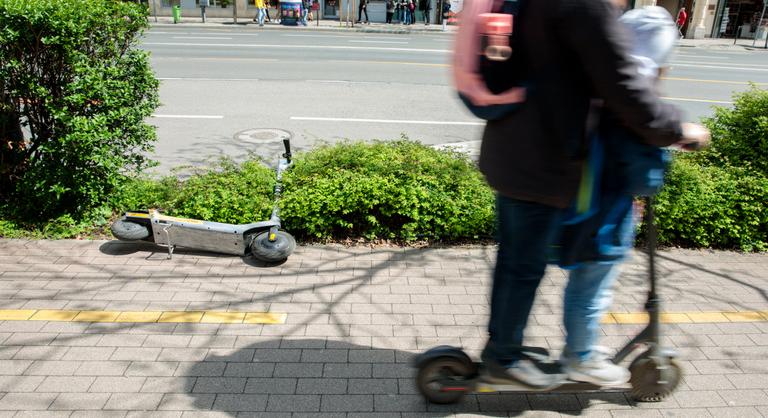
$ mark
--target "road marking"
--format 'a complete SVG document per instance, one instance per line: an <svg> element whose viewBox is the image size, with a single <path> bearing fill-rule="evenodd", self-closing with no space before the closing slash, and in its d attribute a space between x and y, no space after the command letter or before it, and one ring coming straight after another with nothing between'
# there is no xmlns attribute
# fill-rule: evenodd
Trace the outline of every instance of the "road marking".
<svg viewBox="0 0 768 418"><path fill-rule="evenodd" d="M400 41L379 41L359 40L348 40L348 42L353 43L366 43L387 44L407 44L410 42Z"/></svg>
<svg viewBox="0 0 768 418"><path fill-rule="evenodd" d="M754 83L738 81L717 80L703 79L698 79L675 77L662 77L662 80L678 81L699 82L704 83L725 84L748 85L752 84L759 85L768 85L768 83Z"/></svg>
<svg viewBox="0 0 768 418"><path fill-rule="evenodd" d="M257 324L284 324L287 319L287 313L269 312L256 312L238 311L234 312L218 311L101 311L79 310L36 310L10 309L0 311L0 321L44 321L67 322L139 323L184 323ZM715 311L711 312L660 312L660 322L669 324L680 323L721 323L764 322L768 321L768 311ZM648 314L644 312L625 313L609 312L604 315L601 322L605 324L642 324L647 322Z"/></svg>
<svg viewBox="0 0 768 418"><path fill-rule="evenodd" d="M662 99L674 101L695 102L705 103L722 104L733 104L733 102L731 101L721 101L705 99L686 98L666 97L662 97Z"/></svg>
<svg viewBox="0 0 768 418"><path fill-rule="evenodd" d="M705 64L703 65L711 64L715 64L719 65L721 63L714 63L702 61L678 61L671 63L673 64L677 63L690 64ZM734 63L737 65L748 67L768 68L768 65L762 64L754 64L738 63ZM735 68L739 68L741 67L737 67Z"/></svg>
<svg viewBox="0 0 768 418"><path fill-rule="evenodd" d="M738 67L724 66L710 65L690 64L686 63L672 62L671 65L673 67L684 67L699 68L722 69L744 71L749 71L768 72L768 68L750 68Z"/></svg>
<svg viewBox="0 0 768 418"><path fill-rule="evenodd" d="M306 82L310 82L310 83L314 82L319 83L350 83L350 81L344 80L306 80Z"/></svg>
<svg viewBox="0 0 768 418"><path fill-rule="evenodd" d="M227 44L205 43L182 43L160 42L146 42L142 45L159 46L192 47L220 47L243 48L269 48L286 49L290 48L297 49L317 49L340 50L364 50L368 51L372 50L383 51L409 52L420 53L449 53L452 51L448 49L405 48L398 48L369 46L350 46L328 45L287 45L265 44Z"/></svg>
<svg viewBox="0 0 768 418"><path fill-rule="evenodd" d="M353 35L327 35L293 34L283 34L280 36L289 37L301 37L324 38L341 38L348 39L352 38L357 39L378 39L385 40L402 41L406 41L411 40L411 38L393 37L373 37Z"/></svg>
<svg viewBox="0 0 768 418"><path fill-rule="evenodd" d="M165 81L243 81L254 82L259 81L259 79L231 78L207 78L185 77L171 77L165 78L159 77L158 80Z"/></svg>
<svg viewBox="0 0 768 418"><path fill-rule="evenodd" d="M732 58L728 57L725 57L707 56L691 54L681 53L679 52L674 54L676 57L687 58L694 58L711 59L724 60L728 60Z"/></svg>
<svg viewBox="0 0 768 418"><path fill-rule="evenodd" d="M165 118L186 119L222 119L225 117L221 115L161 115L155 114L151 117L158 118Z"/></svg>
<svg viewBox="0 0 768 418"><path fill-rule="evenodd" d="M474 126L484 126L485 122L457 121L435 121L413 120L398 120L376 119L350 118L337 118L315 117L305 117L291 116L291 120L317 121L332 122L347 122L370 123L393 124L408 124L431 125L451 125Z"/></svg>
<svg viewBox="0 0 768 418"><path fill-rule="evenodd" d="M114 323L118 322L137 323L222 323L226 324L241 323L264 324L284 324L287 318L287 313L265 312L236 312L214 311L121 311L57 310L0 310L0 321L45 321L68 322L87 322Z"/></svg>
<svg viewBox="0 0 768 418"><path fill-rule="evenodd" d="M230 40L234 38L228 37L213 37L193 36L174 36L173 39L197 39L218 40Z"/></svg>

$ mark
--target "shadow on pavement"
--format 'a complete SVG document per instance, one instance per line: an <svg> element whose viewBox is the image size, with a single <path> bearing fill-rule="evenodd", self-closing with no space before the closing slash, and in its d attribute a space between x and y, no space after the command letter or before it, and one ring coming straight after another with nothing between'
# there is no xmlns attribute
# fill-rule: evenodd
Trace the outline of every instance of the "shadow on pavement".
<svg viewBox="0 0 768 418"><path fill-rule="evenodd" d="M468 395L460 405L430 405L419 395L414 382L415 371L410 364L413 353L349 343L342 340L276 338L252 344L221 356L209 356L205 361L193 363L184 373L188 381L183 386L190 389L195 409L223 412L233 416L243 412L265 412L382 413L428 413L432 416L447 416L462 412L494 416L517 416L529 411L554 411L570 415L579 415L592 404L598 403L630 407L627 398L622 392L573 394L555 393L539 394L519 393Z"/></svg>

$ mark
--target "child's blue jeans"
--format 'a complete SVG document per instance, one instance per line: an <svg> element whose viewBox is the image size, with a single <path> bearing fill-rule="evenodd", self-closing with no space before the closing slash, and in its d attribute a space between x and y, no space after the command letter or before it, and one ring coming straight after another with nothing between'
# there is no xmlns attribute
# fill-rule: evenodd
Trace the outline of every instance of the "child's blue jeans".
<svg viewBox="0 0 768 418"><path fill-rule="evenodd" d="M523 335L539 284L547 266L547 252L555 239L563 216L563 210L536 203L518 200L499 195L497 199L498 231L499 247L491 297L491 312L489 324L489 344L486 351L502 364L509 364L520 359L520 349L523 344ZM567 335L567 351L585 358L596 341L602 310L610 304L610 287L617 273L615 264L585 263L570 272L569 282L565 292L564 319Z"/></svg>

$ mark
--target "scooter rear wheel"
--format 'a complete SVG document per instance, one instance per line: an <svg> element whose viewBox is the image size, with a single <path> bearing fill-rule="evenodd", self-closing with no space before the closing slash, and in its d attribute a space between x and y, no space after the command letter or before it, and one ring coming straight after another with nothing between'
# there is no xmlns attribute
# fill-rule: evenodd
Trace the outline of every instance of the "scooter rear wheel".
<svg viewBox="0 0 768 418"><path fill-rule="evenodd" d="M151 234L150 230L145 225L127 220L123 217L112 224L110 229L113 234L117 239L131 241L147 239Z"/></svg>
<svg viewBox="0 0 768 418"><path fill-rule="evenodd" d="M659 402L665 399L676 389L680 382L683 375L682 368L676 360L672 358L667 358L665 366L661 366L658 360L652 357L646 352L635 359L631 364L629 368L631 375L630 382L632 387L631 391L631 395L635 400L643 402ZM662 376L664 369L667 372Z"/></svg>
<svg viewBox="0 0 768 418"><path fill-rule="evenodd" d="M446 357L440 357L426 363L419 369L416 380L418 389L425 399L432 403L439 404L450 404L457 403L469 392L473 390L474 384L469 381L472 374L472 366L464 361L456 358Z"/></svg>
<svg viewBox="0 0 768 418"><path fill-rule="evenodd" d="M293 236L284 231L277 231L274 241L269 241L269 231L265 231L255 236L250 245L251 251L254 257L262 261L271 263L285 261L295 249L296 242Z"/></svg>

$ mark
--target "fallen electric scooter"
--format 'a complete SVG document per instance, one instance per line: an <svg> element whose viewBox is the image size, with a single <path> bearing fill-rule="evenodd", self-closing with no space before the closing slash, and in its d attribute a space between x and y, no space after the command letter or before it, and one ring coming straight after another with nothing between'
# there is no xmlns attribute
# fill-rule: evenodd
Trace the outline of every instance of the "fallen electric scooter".
<svg viewBox="0 0 768 418"><path fill-rule="evenodd" d="M112 224L111 231L119 240L134 241L148 241L168 248L168 254L171 259L176 246L215 252L243 256L251 253L256 259L271 263L283 261L294 251L296 244L294 237L281 229L281 221L279 215L278 201L282 192L282 174L292 163L291 156L290 139L283 139L285 152L279 160L276 171L276 183L274 191L275 202L270 220L238 225L167 216L156 210L126 212L124 216Z"/></svg>
<svg viewBox="0 0 768 418"><path fill-rule="evenodd" d="M657 241L652 197L648 197L645 205L647 222L650 289L645 307L649 317L649 324L611 359L614 364L618 364L631 356L643 346L645 350L636 355L629 366L631 375L629 387L601 387L591 384L566 380L556 387L537 391L540 392L577 392L628 389L633 399L646 402L657 402L663 400L675 390L682 378L682 367L675 361L676 354L673 350L660 346L660 299L657 293L656 281L655 254ZM416 378L418 390L428 401L438 404L450 404L459 402L468 393L518 392L536 392L537 390L511 380L500 385L498 378L491 379L481 363L473 362L467 354L459 348L448 346L439 346L415 357L414 364L418 369ZM557 361L552 359L546 349L537 347L527 347L524 351L526 357L540 364L542 368L559 369Z"/></svg>

